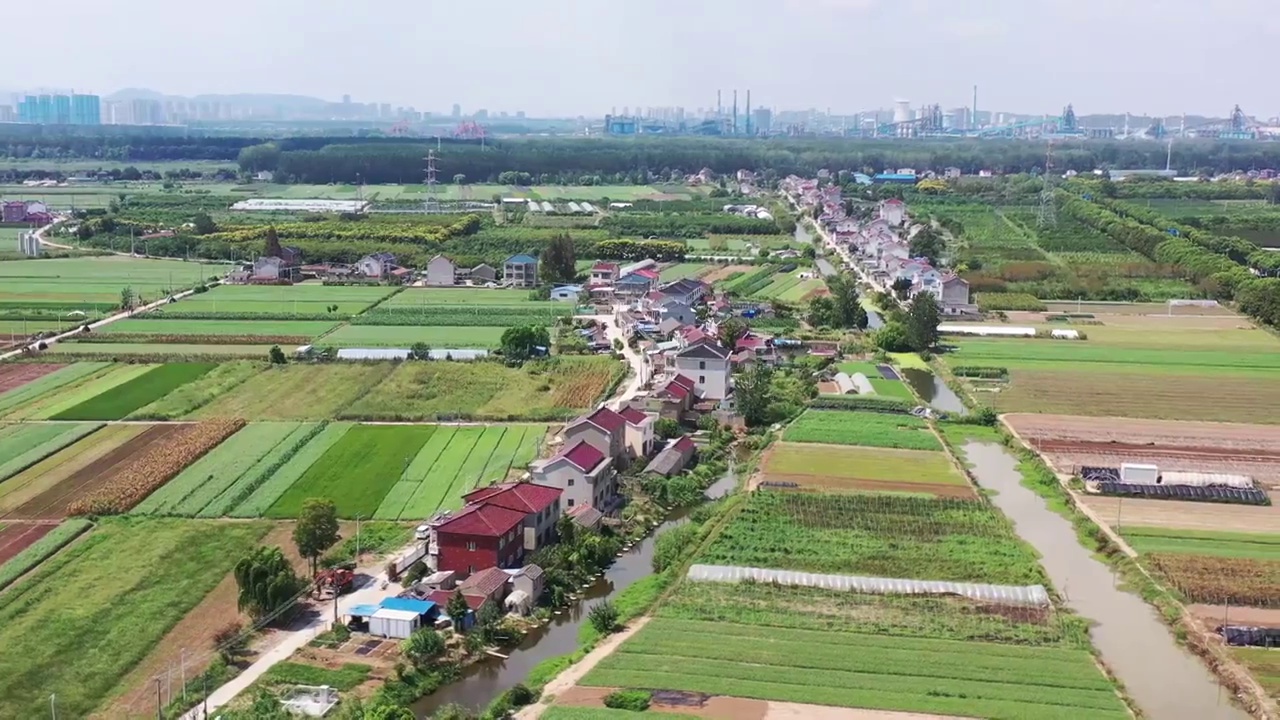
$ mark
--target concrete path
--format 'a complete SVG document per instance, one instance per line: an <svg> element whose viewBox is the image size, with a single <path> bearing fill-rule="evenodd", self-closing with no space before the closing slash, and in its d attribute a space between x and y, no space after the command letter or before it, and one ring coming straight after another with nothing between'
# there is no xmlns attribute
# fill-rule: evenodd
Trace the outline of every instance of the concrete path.
<svg viewBox="0 0 1280 720"><path fill-rule="evenodd" d="M618 410L639 394L643 386L649 379L648 374L650 369L644 356L629 346L625 332L618 320L619 314L626 309L625 303L614 306L614 315L601 315L575 316L579 319L590 319L604 325L607 338L611 345L615 339L622 342L622 353L631 368L632 376L624 387L610 400L606 403L611 409Z"/></svg>

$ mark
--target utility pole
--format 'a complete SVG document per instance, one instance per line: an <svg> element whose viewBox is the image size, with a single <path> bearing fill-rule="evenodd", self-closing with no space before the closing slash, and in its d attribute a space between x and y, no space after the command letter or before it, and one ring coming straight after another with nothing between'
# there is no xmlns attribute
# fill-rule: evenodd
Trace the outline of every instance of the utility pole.
<svg viewBox="0 0 1280 720"><path fill-rule="evenodd" d="M50 694L50 700L51 716L52 720L57 720L56 709L56 693Z"/></svg>
<svg viewBox="0 0 1280 720"><path fill-rule="evenodd" d="M158 675L155 679L156 686L157 714L157 720L163 720L163 708L161 700L161 689L160 678Z"/></svg>
<svg viewBox="0 0 1280 720"><path fill-rule="evenodd" d="M360 555L360 523L361 517L358 513L355 518L356 524L356 546L354 560L358 566Z"/></svg>
<svg viewBox="0 0 1280 720"><path fill-rule="evenodd" d="M187 702L186 691L185 668L185 647L182 647L180 653L180 663L181 681L182 699L185 708Z"/></svg>

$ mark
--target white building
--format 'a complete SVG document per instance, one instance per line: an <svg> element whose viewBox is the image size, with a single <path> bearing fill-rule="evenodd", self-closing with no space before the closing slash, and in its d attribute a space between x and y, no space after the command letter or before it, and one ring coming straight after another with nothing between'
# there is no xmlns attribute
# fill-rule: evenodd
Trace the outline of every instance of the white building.
<svg viewBox="0 0 1280 720"><path fill-rule="evenodd" d="M674 364L676 372L692 378L695 382L695 390L700 397L711 400L722 401L730 395L732 385L730 352L715 342L705 341L687 347L675 355Z"/></svg>
<svg viewBox="0 0 1280 720"><path fill-rule="evenodd" d="M453 286L456 281L457 269L455 263L449 258L443 255L437 255L428 260L426 271L426 284L430 286Z"/></svg>

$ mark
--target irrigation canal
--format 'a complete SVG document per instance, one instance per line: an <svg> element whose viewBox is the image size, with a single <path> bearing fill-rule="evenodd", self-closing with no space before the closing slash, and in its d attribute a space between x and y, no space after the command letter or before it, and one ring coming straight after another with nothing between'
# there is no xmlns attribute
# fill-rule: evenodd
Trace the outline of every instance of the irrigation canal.
<svg viewBox="0 0 1280 720"><path fill-rule="evenodd" d="M963 449L982 488L996 491L991 501L1012 520L1017 534L1037 550L1048 576L1072 610L1092 622L1091 638L1102 659L1124 685L1130 697L1150 720L1248 720L1248 714L1231 704L1230 695L1197 658L1177 645L1172 634L1153 609L1139 596L1119 589L1114 572L1081 545L1070 522L1048 508L1044 500L1022 484L1015 459L999 444L970 442Z"/></svg>
<svg viewBox="0 0 1280 720"><path fill-rule="evenodd" d="M935 409L954 415L968 415L968 410L961 398L948 386L943 379L934 373L925 370L915 369L901 369L900 371L904 379L921 399Z"/></svg>
<svg viewBox="0 0 1280 720"><path fill-rule="evenodd" d="M429 718L432 713L444 706L454 703L480 711L505 691L525 680L535 665L549 658L574 652L578 647L579 629L586 621L591 608L653 573L652 566L655 538L670 528L685 522L689 509L675 513L654 531L626 552L586 591L584 598L554 616L550 623L530 633L517 647L505 651L509 656L504 660L490 657L464 668L461 678L418 700L412 707L417 718ZM729 493L737 486L738 478L731 465L729 472L705 491L708 498L717 499Z"/></svg>

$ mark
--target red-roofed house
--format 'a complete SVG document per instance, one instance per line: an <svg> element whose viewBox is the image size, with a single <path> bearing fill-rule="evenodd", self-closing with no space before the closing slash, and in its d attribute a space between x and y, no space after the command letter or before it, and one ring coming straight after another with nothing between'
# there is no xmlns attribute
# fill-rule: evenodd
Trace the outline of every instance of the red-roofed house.
<svg viewBox="0 0 1280 720"><path fill-rule="evenodd" d="M653 424L656 416L633 407L628 406L617 413L626 420L625 441L626 449L631 458L647 457L654 441Z"/></svg>
<svg viewBox="0 0 1280 720"><path fill-rule="evenodd" d="M659 280L660 274L655 270L646 268L635 271L634 274L655 282Z"/></svg>
<svg viewBox="0 0 1280 720"><path fill-rule="evenodd" d="M646 403L646 409L658 413L660 417L680 420L681 414L691 409L697 398L695 390L695 382L689 377L677 374L674 378L659 386L649 397Z"/></svg>
<svg viewBox="0 0 1280 720"><path fill-rule="evenodd" d="M475 573L458 585L458 589L465 595L475 595L482 596L500 605L506 593L506 587L511 575L496 567L489 567Z"/></svg>
<svg viewBox="0 0 1280 720"><path fill-rule="evenodd" d="M566 512L580 505L589 504L607 512L617 500L617 482L613 459L586 441L580 440L574 444L566 443L566 449L553 457L536 461L529 466L535 483L562 489Z"/></svg>
<svg viewBox="0 0 1280 720"><path fill-rule="evenodd" d="M464 577L486 567L517 567L523 559L525 550L521 529L526 519L526 513L492 504L476 503L468 506L455 515L435 526L436 543L430 549L436 556L436 570L453 571Z"/></svg>
<svg viewBox="0 0 1280 720"><path fill-rule="evenodd" d="M619 266L617 263L605 262L597 262L592 267L590 273L590 284L595 285L599 284L608 285L614 284L619 278Z"/></svg>
<svg viewBox="0 0 1280 720"><path fill-rule="evenodd" d="M689 435L684 435L670 442L645 468L646 472L659 474L669 477L682 471L694 457L696 447Z"/></svg>
<svg viewBox="0 0 1280 720"><path fill-rule="evenodd" d="M585 441L605 455L615 460L623 458L626 453L626 437L625 433L627 422L622 416L612 410L603 407L568 424L563 432L566 448L580 441Z"/></svg>
<svg viewBox="0 0 1280 720"><path fill-rule="evenodd" d="M425 599L436 604L443 609L447 608L449 602L459 590L446 590L442 589L429 592ZM473 592L462 594L469 607L477 616L485 604L492 601L486 596ZM468 626L474 620L464 622L464 627Z"/></svg>
<svg viewBox="0 0 1280 720"><path fill-rule="evenodd" d="M535 483L506 483L475 490L462 497L467 504L480 503L495 505L524 513L523 534L525 552L531 552L548 543L554 538L555 526L561 515L560 500L562 489Z"/></svg>

